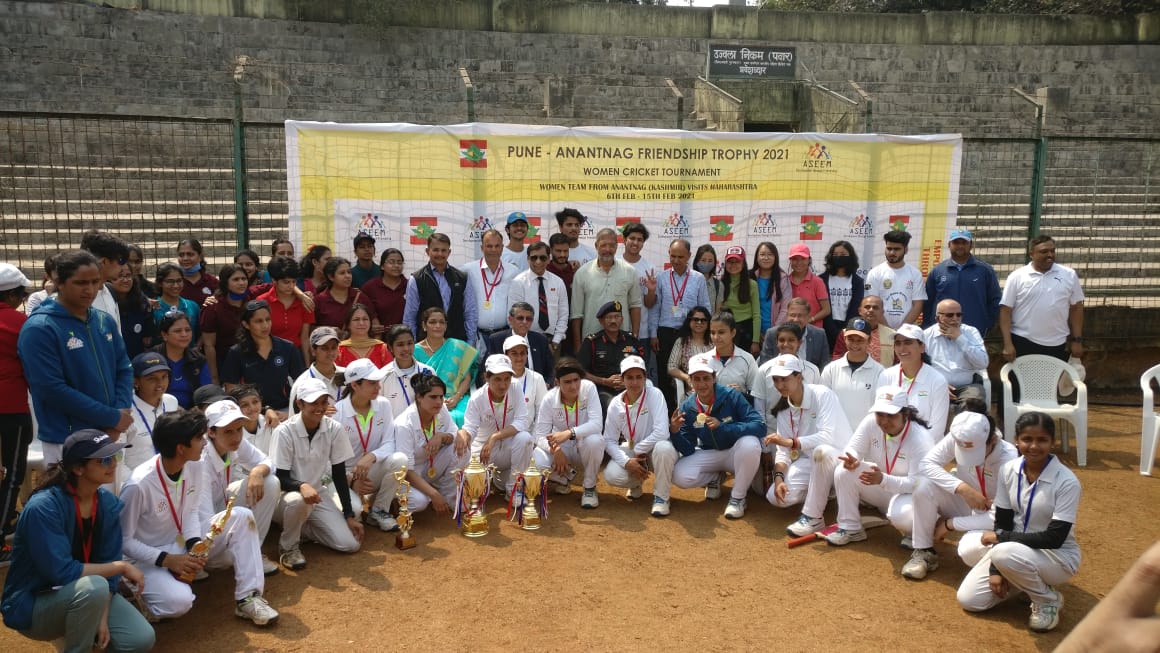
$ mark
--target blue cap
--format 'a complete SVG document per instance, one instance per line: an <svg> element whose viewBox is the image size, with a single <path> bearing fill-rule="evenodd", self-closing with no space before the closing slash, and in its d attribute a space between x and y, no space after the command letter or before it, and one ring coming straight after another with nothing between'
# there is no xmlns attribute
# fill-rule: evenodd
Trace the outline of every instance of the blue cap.
<svg viewBox="0 0 1160 653"><path fill-rule="evenodd" d="M133 369L134 377L139 378L158 371L170 371L170 367L160 354L153 352L144 352L134 357L131 362Z"/></svg>
<svg viewBox="0 0 1160 653"><path fill-rule="evenodd" d="M952 241L962 239L973 242L973 235L968 229L962 228L957 228L950 233L948 241Z"/></svg>
<svg viewBox="0 0 1160 653"><path fill-rule="evenodd" d="M524 212L516 211L509 214L506 221L506 225L510 225L516 222L522 221L529 225L528 218Z"/></svg>

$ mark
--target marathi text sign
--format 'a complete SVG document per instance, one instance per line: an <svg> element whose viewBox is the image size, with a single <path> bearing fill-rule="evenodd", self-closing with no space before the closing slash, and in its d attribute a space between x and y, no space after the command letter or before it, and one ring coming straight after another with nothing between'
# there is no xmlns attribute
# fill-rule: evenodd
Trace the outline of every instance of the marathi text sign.
<svg viewBox="0 0 1160 653"><path fill-rule="evenodd" d="M730 44L710 44L707 55L708 59L707 71L709 79L720 78L751 78L794 79L796 71L796 56L794 47L770 46L745 46Z"/></svg>

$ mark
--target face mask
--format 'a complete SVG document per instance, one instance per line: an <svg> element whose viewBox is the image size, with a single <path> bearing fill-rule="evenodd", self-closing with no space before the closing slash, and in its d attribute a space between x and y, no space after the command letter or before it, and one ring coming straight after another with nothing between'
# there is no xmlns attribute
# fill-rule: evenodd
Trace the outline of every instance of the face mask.
<svg viewBox="0 0 1160 653"><path fill-rule="evenodd" d="M235 293L231 291L228 291L228 295L231 300L238 301L244 300L248 295L246 292L240 293Z"/></svg>
<svg viewBox="0 0 1160 653"><path fill-rule="evenodd" d="M182 268L184 275L189 276L196 274L202 270L203 266L201 262L189 268Z"/></svg>
<svg viewBox="0 0 1160 653"><path fill-rule="evenodd" d="M696 270L705 275L709 275L714 273L716 269L716 265L712 263L708 262L698 262L695 266Z"/></svg>
<svg viewBox="0 0 1160 653"><path fill-rule="evenodd" d="M847 256L836 256L831 258L831 265L835 268L844 268L848 270L852 265L853 257Z"/></svg>

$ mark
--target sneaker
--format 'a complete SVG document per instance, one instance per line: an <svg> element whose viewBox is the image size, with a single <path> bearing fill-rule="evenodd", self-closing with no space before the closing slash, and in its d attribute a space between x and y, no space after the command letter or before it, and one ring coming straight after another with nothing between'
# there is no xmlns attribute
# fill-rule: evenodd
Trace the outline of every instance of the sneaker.
<svg viewBox="0 0 1160 653"><path fill-rule="evenodd" d="M670 515L670 503L669 499L654 496L653 504L651 510L651 515L655 517L662 517Z"/></svg>
<svg viewBox="0 0 1160 653"><path fill-rule="evenodd" d="M250 596L237 603L235 609L235 615L252 621L255 625L263 626L275 620L279 617L279 613L272 608L261 595L256 592Z"/></svg>
<svg viewBox="0 0 1160 653"><path fill-rule="evenodd" d="M582 508L593 509L599 506L599 499L595 488L584 488L580 503Z"/></svg>
<svg viewBox="0 0 1160 653"><path fill-rule="evenodd" d="M269 559L266 555L262 554L262 562L263 574L266 576L270 576L278 573L280 569L278 564Z"/></svg>
<svg viewBox="0 0 1160 653"><path fill-rule="evenodd" d="M865 530L861 529L853 531L850 531L840 528L839 529L825 536L827 543L833 546L844 546L852 542L861 541L865 541L867 537Z"/></svg>
<svg viewBox="0 0 1160 653"><path fill-rule="evenodd" d="M567 483L553 483L554 487L554 493L558 495L567 495L571 493L572 489L571 485Z"/></svg>
<svg viewBox="0 0 1160 653"><path fill-rule="evenodd" d="M900 542L899 545L900 548L908 550L913 550L913 546L912 537L908 535L903 537Z"/></svg>
<svg viewBox="0 0 1160 653"><path fill-rule="evenodd" d="M794 537L803 537L817 532L823 529L825 525L823 519L819 517L809 517L803 513L799 517L797 521L789 525L786 529L787 533Z"/></svg>
<svg viewBox="0 0 1160 653"><path fill-rule="evenodd" d="M728 519L740 519L744 516L746 507L746 500L742 499L730 498L723 515Z"/></svg>
<svg viewBox="0 0 1160 653"><path fill-rule="evenodd" d="M706 500L715 500L721 497L721 488L724 478L724 473L719 473L716 479L708 484L705 488L705 493L704 495Z"/></svg>
<svg viewBox="0 0 1160 653"><path fill-rule="evenodd" d="M1029 619L1029 626L1032 631L1039 632L1045 632L1050 631L1057 627L1059 620L1059 613L1063 606L1064 600L1062 594L1056 591L1057 601L1040 603L1031 602L1031 615Z"/></svg>
<svg viewBox="0 0 1160 653"><path fill-rule="evenodd" d="M901 573L903 577L914 580L921 580L928 574L938 569L939 563L937 553L930 549L914 549L909 560L902 568Z"/></svg>
<svg viewBox="0 0 1160 653"><path fill-rule="evenodd" d="M306 567L306 560L298 547L294 547L293 549L282 551L280 557L280 563L288 569L297 571Z"/></svg>
<svg viewBox="0 0 1160 653"><path fill-rule="evenodd" d="M626 492L626 499L630 501L634 501L642 497L643 492L642 487L639 486L630 488Z"/></svg>
<svg viewBox="0 0 1160 653"><path fill-rule="evenodd" d="M400 529L395 518L385 511L379 508L373 508L368 514L368 521L375 525L383 532L392 532Z"/></svg>

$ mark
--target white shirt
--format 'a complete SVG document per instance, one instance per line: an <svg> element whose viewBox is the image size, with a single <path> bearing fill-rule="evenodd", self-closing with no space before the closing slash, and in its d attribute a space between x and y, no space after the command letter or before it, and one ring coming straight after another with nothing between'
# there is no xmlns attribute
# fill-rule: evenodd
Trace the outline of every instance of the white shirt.
<svg viewBox="0 0 1160 653"><path fill-rule="evenodd" d="M913 494L919 475L920 462L934 445L931 432L916 422L908 421L903 433L887 438L877 423L874 414L868 414L855 430L844 452L861 461L875 465L884 474L881 486L892 494Z"/></svg>
<svg viewBox="0 0 1160 653"><path fill-rule="evenodd" d="M381 461L396 451L396 441L393 428L394 414L388 401L378 396L371 402L369 423L365 426L356 418L357 413L349 396L337 403L335 414L331 417L342 426L354 455L347 459L346 466L348 473L352 471L360 458L367 453L374 455L376 462Z"/></svg>
<svg viewBox="0 0 1160 653"><path fill-rule="evenodd" d="M132 398L131 416L133 421L132 425L125 432L125 442L132 446L124 449L125 454L121 464L127 468L125 478L129 476L135 468L156 455L152 439L152 431L158 417L164 413L177 411L180 407L175 397L164 393L156 409L134 394Z"/></svg>
<svg viewBox="0 0 1160 653"><path fill-rule="evenodd" d="M875 295L882 298L887 325L896 329L904 322L905 316L909 313L915 301L927 299L926 291L921 272L913 265L905 264L899 269L892 268L888 263L884 262L871 269L866 278L865 287L865 295Z"/></svg>
<svg viewBox="0 0 1160 653"><path fill-rule="evenodd" d="M776 416L777 432L782 438L798 438L801 455L799 459L808 459L815 448L820 445L828 445L838 450L844 449L851 438L852 430L842 409L838 396L830 389L822 385L804 384L801 407L788 406ZM775 457L775 463L792 464L790 449L778 445Z"/></svg>
<svg viewBox="0 0 1160 653"><path fill-rule="evenodd" d="M610 401L604 427L605 450L610 459L623 467L630 458L618 444L622 438L635 455L651 453L658 442L669 440L670 435L667 406L662 393L656 388L646 386L640 398L630 406L625 406L625 393L620 393Z"/></svg>
<svg viewBox="0 0 1160 653"><path fill-rule="evenodd" d="M738 347L734 347L732 354L723 363L715 349L705 355L709 357L709 361L716 373L716 383L725 386L737 386L740 392L748 394L759 394L762 387L762 377L759 366L748 352Z"/></svg>
<svg viewBox="0 0 1160 653"><path fill-rule="evenodd" d="M642 256L635 263L631 263L621 257L619 257L635 269L640 289L642 303L641 307L638 333L635 334L642 343L646 342L651 336L655 335L655 325L650 330L649 319L649 309L644 304L644 300L648 293L646 280L649 273L657 276L657 271L654 265Z"/></svg>
<svg viewBox="0 0 1160 653"><path fill-rule="evenodd" d="M186 462L177 482L172 481L158 465L160 454L156 454L136 468L121 489L120 499L125 504L121 514L123 537L123 549L126 557L140 566L153 566L160 553L185 553L184 543L191 538L204 538L205 530L199 519L199 504L205 477L200 461Z"/></svg>
<svg viewBox="0 0 1160 653"><path fill-rule="evenodd" d="M404 453L407 457L407 469L415 471L421 475L425 475L433 462L426 454L427 437L423 430L417 407L413 404L394 419L393 426L397 451ZM445 433L455 435L457 428L451 415L444 404L436 416L434 425L431 432L432 436Z"/></svg>
<svg viewBox="0 0 1160 653"><path fill-rule="evenodd" d="M343 464L353 456L354 452L342 426L330 417L324 416L314 438L310 439L299 415L282 423L275 429L272 440L270 458L276 469L290 469L291 476L299 481L310 484L316 491L329 484L332 465Z"/></svg>
<svg viewBox="0 0 1160 653"><path fill-rule="evenodd" d="M517 272L527 270L529 265L527 258L527 244L525 244L520 252L514 252L505 245L501 254L501 259L506 266Z"/></svg>
<svg viewBox="0 0 1160 653"><path fill-rule="evenodd" d="M415 360L411 368L401 369L397 366L397 361L393 360L384 367L386 374L380 383L380 395L390 403L393 415L400 415L415 401L415 392L410 384L410 380L415 374L425 372L429 374L435 374L434 369L428 365Z"/></svg>
<svg viewBox="0 0 1160 653"><path fill-rule="evenodd" d="M334 375L328 378L316 368L313 362L292 384L289 396L288 417L292 417L297 413L295 400L300 385L307 379L315 378L323 381L326 385L331 396L331 403L336 404L340 398L342 386L338 381L343 378L344 368L336 365Z"/></svg>
<svg viewBox="0 0 1160 653"><path fill-rule="evenodd" d="M269 454L274 429L267 424L264 415L259 414L257 418L257 428L256 432L251 432L243 427L244 439L254 445L260 451L264 453Z"/></svg>
<svg viewBox="0 0 1160 653"><path fill-rule="evenodd" d="M972 383L976 372L982 372L985 376L989 361L983 339L976 328L966 324L961 325L961 335L953 340L942 334L937 323L924 330L924 338L926 350L932 361L932 366L941 373L949 385L957 387Z"/></svg>
<svg viewBox="0 0 1160 653"><path fill-rule="evenodd" d="M119 313L119 308L115 298L107 285L102 284L92 306L109 314L113 319L117 326L117 330L121 331L121 319Z"/></svg>
<svg viewBox="0 0 1160 653"><path fill-rule="evenodd" d="M473 391L465 410L463 429L472 436L471 451L473 455L478 455L491 435L509 426L514 426L517 432L529 432L528 412L520 388L513 383L500 404L493 403L490 398L487 384Z"/></svg>
<svg viewBox="0 0 1160 653"><path fill-rule="evenodd" d="M756 399L754 405L763 416L765 423L769 429L776 429L776 419L769 410L782 398L777 390L771 373L773 358L760 365L758 369L760 380L760 384L753 392ZM820 382L820 373L815 365L803 359L799 359L803 365L802 380L803 384L816 384ZM759 400L761 408L757 406Z"/></svg>
<svg viewBox="0 0 1160 653"><path fill-rule="evenodd" d="M828 277L827 285L831 306L831 314L834 316L845 316L847 312L852 295L852 286L853 276L847 276L843 277L833 274Z"/></svg>
<svg viewBox="0 0 1160 653"><path fill-rule="evenodd" d="M519 388L523 397L528 416L528 424L534 424L540 404L549 391L546 382L541 374L527 366L524 375L512 378L512 385Z"/></svg>
<svg viewBox="0 0 1160 653"><path fill-rule="evenodd" d="M1075 527L1081 493L1081 486L1074 473L1063 464L1057 456L1053 456L1034 484L1029 483L1020 471L1024 460L1021 456L1005 464L1000 470L1000 481L995 499L995 507L1014 510L1014 532L1038 532L1046 530L1052 520L1064 521L1073 524L1061 548L1052 550L1039 550L1044 554L1055 559L1073 572L1078 569L1081 556L1075 536ZM1030 514L1024 527L1024 520L1030 504ZM1034 488L1034 501L1030 499Z"/></svg>
<svg viewBox="0 0 1160 653"><path fill-rule="evenodd" d="M945 437L938 441L919 464L919 472L942 490L950 494L954 494L959 484L964 483L993 500L996 496L1000 470L1003 465L1019 456L1016 446L997 435L994 448L980 467L954 468L953 473L946 471L946 465L955 461L955 441L953 437ZM993 510L987 511L972 510L972 514L968 516L956 517L953 523L955 530L993 530L994 515ZM979 478L981 474L984 484L980 486Z"/></svg>
<svg viewBox="0 0 1160 653"><path fill-rule="evenodd" d="M1055 263L1045 274L1037 271L1029 264L1012 272L1005 282L1000 304L1012 309L1012 333L1044 346L1056 346L1065 343L1070 333L1068 321L1070 306L1084 302L1084 295L1077 274L1070 268Z"/></svg>
<svg viewBox="0 0 1160 653"><path fill-rule="evenodd" d="M467 277L467 299L474 298L478 311L477 329L492 330L507 328L507 317L510 306L509 293L512 281L520 270L505 265L502 256L494 271L487 267L485 259L478 259L467 264L463 270Z"/></svg>
<svg viewBox="0 0 1160 653"><path fill-rule="evenodd" d="M546 331L539 327L539 277L532 270L524 270L513 278L508 297L510 304L525 302L533 306L533 315L531 329L544 335L549 341L559 344L566 337L570 315L567 289L562 279L546 269L543 275L548 309L547 313L549 325Z"/></svg>
<svg viewBox="0 0 1160 653"><path fill-rule="evenodd" d="M908 379L902 371L900 363L884 370L879 376L879 387L890 386L898 386L907 392L909 405L917 409L920 416L929 423L940 439L945 432L949 407L949 398L948 385L945 379L933 366L926 364L921 366L915 379Z"/></svg>
<svg viewBox="0 0 1160 653"><path fill-rule="evenodd" d="M574 247L570 248L568 261L577 261L581 267L586 263L597 258L597 253L593 246L580 242Z"/></svg>
<svg viewBox="0 0 1160 653"><path fill-rule="evenodd" d="M205 487L200 505L200 522L208 525L214 514L225 509L228 487L231 483L248 477L248 470L252 470L260 465L266 465L272 475L274 468L268 456L243 438L238 449L228 455L228 466L211 441L207 441L202 453L201 462L205 480ZM241 489L244 497L245 486Z"/></svg>
<svg viewBox="0 0 1160 653"><path fill-rule="evenodd" d="M559 395L560 388L556 387L547 392L540 404L534 432L537 447L545 451L551 450L547 437L551 433L574 428L577 438L601 433L601 420L603 415L598 390L593 382L581 379L575 410L565 410Z"/></svg>
<svg viewBox="0 0 1160 653"><path fill-rule="evenodd" d="M849 424L860 424L863 418L868 415L880 382L880 376L884 369L881 364L869 356L856 371L852 369L846 355L830 363L822 370L820 383L830 388L838 397Z"/></svg>

